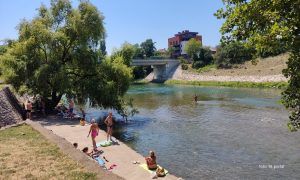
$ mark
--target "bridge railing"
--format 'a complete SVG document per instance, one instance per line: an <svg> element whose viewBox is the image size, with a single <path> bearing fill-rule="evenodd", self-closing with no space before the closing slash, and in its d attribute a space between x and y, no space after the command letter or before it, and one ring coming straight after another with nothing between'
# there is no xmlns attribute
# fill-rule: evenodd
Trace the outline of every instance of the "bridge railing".
<svg viewBox="0 0 300 180"><path fill-rule="evenodd" d="M160 60L173 59L171 57L159 56L152 56L150 57L138 58L132 60Z"/></svg>

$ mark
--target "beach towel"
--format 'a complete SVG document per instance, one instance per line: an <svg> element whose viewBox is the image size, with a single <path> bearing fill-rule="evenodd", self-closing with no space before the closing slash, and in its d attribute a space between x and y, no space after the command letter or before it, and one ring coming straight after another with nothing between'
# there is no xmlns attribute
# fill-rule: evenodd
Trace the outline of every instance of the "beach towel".
<svg viewBox="0 0 300 180"><path fill-rule="evenodd" d="M113 144L112 143L111 141L101 141L103 142L99 142L95 145L98 147L102 146L103 147L109 146Z"/></svg>
<svg viewBox="0 0 300 180"><path fill-rule="evenodd" d="M140 164L142 165L138 165L150 173L156 173L156 170L149 170L147 166L147 164ZM167 173L168 175L168 170L164 169L166 175ZM158 168L163 168L161 166L157 165Z"/></svg>
<svg viewBox="0 0 300 180"><path fill-rule="evenodd" d="M96 157L95 159L97 163L101 166L104 166L105 165L105 161L101 158L100 157Z"/></svg>

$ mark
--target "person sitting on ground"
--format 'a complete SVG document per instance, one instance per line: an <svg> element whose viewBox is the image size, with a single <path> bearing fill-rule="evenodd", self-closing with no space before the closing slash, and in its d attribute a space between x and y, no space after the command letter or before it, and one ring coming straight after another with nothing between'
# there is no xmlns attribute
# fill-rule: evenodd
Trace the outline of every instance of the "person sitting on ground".
<svg viewBox="0 0 300 180"><path fill-rule="evenodd" d="M86 147L82 149L82 152L89 156L92 156L93 151L89 152L87 151L89 151L88 147Z"/></svg>
<svg viewBox="0 0 300 180"><path fill-rule="evenodd" d="M146 162L148 169L152 170L156 170L157 168L156 157L154 152L152 151L149 152L149 157L144 158L146 159Z"/></svg>
<svg viewBox="0 0 300 180"><path fill-rule="evenodd" d="M93 146L95 151L96 149L97 151L97 148L95 138L98 136L99 130L98 124L96 123L95 119L92 119L91 123L92 123L90 127L89 133L87 137L89 137L90 133L91 134Z"/></svg>
<svg viewBox="0 0 300 180"><path fill-rule="evenodd" d="M85 120L84 119L80 119L80 124L81 126L85 126Z"/></svg>
<svg viewBox="0 0 300 180"><path fill-rule="evenodd" d="M74 148L77 148L78 147L78 143L73 143Z"/></svg>
<svg viewBox="0 0 300 180"><path fill-rule="evenodd" d="M99 150L96 151L92 150L91 152L87 152L89 151L88 147L86 147L82 149L82 153L83 152L87 155L93 158L95 158L99 156L99 155L103 153L103 151L101 150L97 151ZM104 156L104 159L108 162L105 158Z"/></svg>
<svg viewBox="0 0 300 180"><path fill-rule="evenodd" d="M85 124L85 115L86 115L84 110L82 109L84 108L80 108L80 110L82 114L82 118L80 120L80 125L84 126Z"/></svg>

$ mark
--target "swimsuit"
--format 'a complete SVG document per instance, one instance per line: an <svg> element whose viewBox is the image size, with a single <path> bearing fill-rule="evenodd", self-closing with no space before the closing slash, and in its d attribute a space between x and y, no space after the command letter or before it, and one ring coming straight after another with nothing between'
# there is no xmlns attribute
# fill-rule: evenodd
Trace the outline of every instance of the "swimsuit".
<svg viewBox="0 0 300 180"><path fill-rule="evenodd" d="M97 130L95 129L93 129L91 134L92 138L95 138L98 134Z"/></svg>
<svg viewBox="0 0 300 180"><path fill-rule="evenodd" d="M112 125L107 125L108 128L112 128L114 126Z"/></svg>

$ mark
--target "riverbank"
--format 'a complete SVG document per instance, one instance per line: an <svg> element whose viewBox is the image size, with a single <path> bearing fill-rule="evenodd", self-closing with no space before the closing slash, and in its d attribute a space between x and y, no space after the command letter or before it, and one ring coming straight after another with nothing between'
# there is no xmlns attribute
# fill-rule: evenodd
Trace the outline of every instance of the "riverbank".
<svg viewBox="0 0 300 180"><path fill-rule="evenodd" d="M180 84L185 85L204 86L213 86L232 87L251 88L272 88L283 89L287 87L288 83L284 81L276 82L259 82L241 81L202 81L184 80L168 80L164 83L167 84Z"/></svg>
<svg viewBox="0 0 300 180"><path fill-rule="evenodd" d="M236 65L230 69L220 69L212 68L205 71L189 70L182 70L181 66L178 67L173 78L165 82L167 84L184 84L188 85L211 86L240 87L255 88L276 88L283 89L287 87L288 83L288 79L282 74L282 70L286 68L286 63L288 59L289 55L286 53L274 57L264 58L265 59L259 58L256 59L257 64L253 65L250 61L243 64Z"/></svg>
<svg viewBox="0 0 300 180"><path fill-rule="evenodd" d="M106 173L91 170L91 168L85 167L83 162L79 164L70 157L72 152L65 153L54 143L30 126L24 123L22 123L5 129L0 131L0 160L1 164L0 175L0 179L50 179L54 177L60 179L97 179L102 178L121 179ZM72 146L72 151L76 151Z"/></svg>
<svg viewBox="0 0 300 180"><path fill-rule="evenodd" d="M114 166L111 172L117 175L126 179L150 179L151 174L147 171L142 168L137 164L133 164L133 161L137 161L141 163L145 163L144 157L133 150L123 143L118 141L117 145L113 145L106 147L101 148L104 152L103 154L109 162L106 162L106 167L110 167ZM67 140L70 144L74 143L78 143L78 149L81 149L85 147L89 147L89 149L92 149L92 145L91 138L86 138L90 127L89 125L81 126L77 120L61 119L55 116L51 116L46 119L41 118L36 121L47 129L51 130L55 134ZM106 133L100 129L99 135L96 137L96 141L99 142L106 140ZM169 174L162 179L179 179L174 176ZM159 154L157 154L158 158L159 163Z"/></svg>

